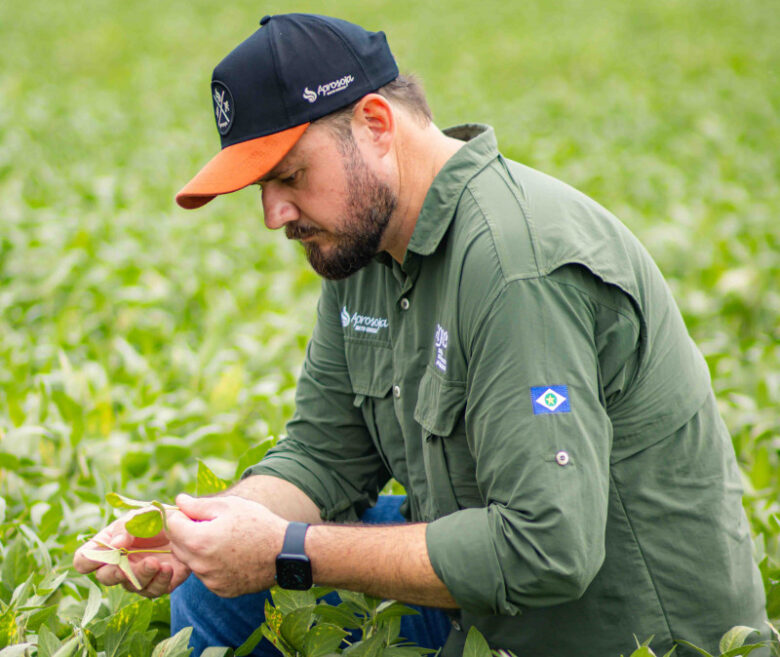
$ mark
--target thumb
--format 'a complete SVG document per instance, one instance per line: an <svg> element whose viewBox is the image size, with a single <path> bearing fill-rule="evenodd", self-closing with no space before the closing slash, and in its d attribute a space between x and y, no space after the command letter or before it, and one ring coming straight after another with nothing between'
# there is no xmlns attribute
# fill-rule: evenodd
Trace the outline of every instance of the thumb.
<svg viewBox="0 0 780 657"><path fill-rule="evenodd" d="M186 494L179 494L176 498L176 503L182 513L192 520L198 521L211 520L217 517L218 514L219 500L212 498L198 498L192 497Z"/></svg>

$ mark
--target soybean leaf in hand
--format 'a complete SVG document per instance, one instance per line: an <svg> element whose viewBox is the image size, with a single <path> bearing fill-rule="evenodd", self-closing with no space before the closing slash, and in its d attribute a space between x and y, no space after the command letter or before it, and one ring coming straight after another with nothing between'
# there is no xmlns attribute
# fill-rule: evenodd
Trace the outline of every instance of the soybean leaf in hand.
<svg viewBox="0 0 780 657"><path fill-rule="evenodd" d="M121 553L117 564L118 566L131 582L136 589L140 590L142 587L134 572L133 571L127 554Z"/></svg>
<svg viewBox="0 0 780 657"><path fill-rule="evenodd" d="M150 538L155 536L161 532L163 528L163 516L164 512L158 508L154 507L147 511L139 512L125 522L125 528L131 535L141 538Z"/></svg>
<svg viewBox="0 0 780 657"><path fill-rule="evenodd" d="M119 509L140 509L149 505L148 502L137 500L123 496L114 492L110 492L105 495L106 502L113 507Z"/></svg>
<svg viewBox="0 0 780 657"><path fill-rule="evenodd" d="M116 549L85 549L81 551L85 557L93 561L106 564L118 565L122 556L121 550Z"/></svg>

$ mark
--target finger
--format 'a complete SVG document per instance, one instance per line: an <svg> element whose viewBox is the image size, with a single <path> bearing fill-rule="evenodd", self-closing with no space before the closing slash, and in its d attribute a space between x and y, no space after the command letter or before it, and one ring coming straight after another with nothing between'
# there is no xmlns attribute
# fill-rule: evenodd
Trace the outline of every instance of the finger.
<svg viewBox="0 0 780 657"><path fill-rule="evenodd" d="M119 568L113 565L104 564L95 571L95 576L98 581L106 586L114 586L120 584L130 584L126 577Z"/></svg>
<svg viewBox="0 0 780 657"><path fill-rule="evenodd" d="M171 592L171 584L173 576L173 570L169 565L163 564L160 569L144 588L140 593L146 597L155 598L167 594Z"/></svg>
<svg viewBox="0 0 780 657"><path fill-rule="evenodd" d="M133 589L137 592L144 591L160 572L161 568L160 562L155 557L149 557L135 563L131 562L131 566L135 575L140 585L140 589Z"/></svg>
<svg viewBox="0 0 780 657"><path fill-rule="evenodd" d="M96 561L90 559L84 555L84 550L97 550L102 549L102 546L94 540L90 540L78 549L74 555L73 562L73 567L80 573L85 574L95 570L104 564L104 562Z"/></svg>
<svg viewBox="0 0 780 657"><path fill-rule="evenodd" d="M192 520L201 521L214 519L217 515L217 510L223 506L221 498L197 498L184 494L179 494L176 499L176 503L180 511Z"/></svg>

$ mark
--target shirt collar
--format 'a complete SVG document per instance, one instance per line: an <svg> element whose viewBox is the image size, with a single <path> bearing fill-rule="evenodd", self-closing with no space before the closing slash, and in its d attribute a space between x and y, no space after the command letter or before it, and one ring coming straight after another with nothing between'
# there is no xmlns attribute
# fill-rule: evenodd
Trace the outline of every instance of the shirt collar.
<svg viewBox="0 0 780 657"><path fill-rule="evenodd" d="M454 154L437 174L427 193L407 249L407 258L411 252L423 255L429 255L435 251L450 224L464 188L471 179L491 161L498 156L497 144L493 127L481 124L466 124L449 128L443 132L448 136L468 142Z"/></svg>

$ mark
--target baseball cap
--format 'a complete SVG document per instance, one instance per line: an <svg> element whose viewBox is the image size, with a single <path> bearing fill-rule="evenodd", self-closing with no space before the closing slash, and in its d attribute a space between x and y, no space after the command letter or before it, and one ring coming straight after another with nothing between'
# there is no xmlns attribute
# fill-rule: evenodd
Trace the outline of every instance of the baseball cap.
<svg viewBox="0 0 780 657"><path fill-rule="evenodd" d="M218 195L237 191L264 176L286 155L313 121L346 106L398 77L398 69L383 32L371 32L344 20L318 15L294 13L266 16L260 22L261 27L226 56L213 71L211 89L215 117L222 148L176 196L176 202L186 210L201 207Z"/></svg>

